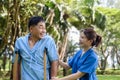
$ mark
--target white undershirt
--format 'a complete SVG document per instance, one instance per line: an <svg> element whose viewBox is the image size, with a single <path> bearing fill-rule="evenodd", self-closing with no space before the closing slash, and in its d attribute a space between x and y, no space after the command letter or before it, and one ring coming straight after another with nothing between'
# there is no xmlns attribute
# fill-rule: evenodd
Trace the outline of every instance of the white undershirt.
<svg viewBox="0 0 120 80"><path fill-rule="evenodd" d="M85 53L86 52L82 51L81 56L82 57Z"/></svg>

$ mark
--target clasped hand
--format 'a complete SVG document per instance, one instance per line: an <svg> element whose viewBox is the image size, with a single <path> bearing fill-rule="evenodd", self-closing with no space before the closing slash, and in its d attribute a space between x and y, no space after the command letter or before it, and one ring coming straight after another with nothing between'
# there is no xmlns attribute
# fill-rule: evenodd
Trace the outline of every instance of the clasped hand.
<svg viewBox="0 0 120 80"><path fill-rule="evenodd" d="M59 77L53 77L49 80L61 80L57 78Z"/></svg>

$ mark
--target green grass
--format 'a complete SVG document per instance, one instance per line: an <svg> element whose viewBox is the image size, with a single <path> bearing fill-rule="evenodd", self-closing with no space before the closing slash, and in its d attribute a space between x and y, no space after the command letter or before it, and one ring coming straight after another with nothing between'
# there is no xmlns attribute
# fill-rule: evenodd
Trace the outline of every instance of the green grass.
<svg viewBox="0 0 120 80"><path fill-rule="evenodd" d="M98 80L120 80L120 75L96 75L98 76Z"/></svg>
<svg viewBox="0 0 120 80"><path fill-rule="evenodd" d="M99 80L120 80L120 75L97 75L98 79ZM2 77L4 78L0 77L0 80L9 80L9 77Z"/></svg>
<svg viewBox="0 0 120 80"><path fill-rule="evenodd" d="M99 80L120 80L120 75L97 75L98 79ZM62 77L64 76L59 76L59 78Z"/></svg>

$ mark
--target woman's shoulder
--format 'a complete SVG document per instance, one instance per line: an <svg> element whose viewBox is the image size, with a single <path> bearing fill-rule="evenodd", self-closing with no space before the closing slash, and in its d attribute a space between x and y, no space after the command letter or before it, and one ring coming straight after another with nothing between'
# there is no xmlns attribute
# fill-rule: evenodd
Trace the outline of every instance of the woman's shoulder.
<svg viewBox="0 0 120 80"><path fill-rule="evenodd" d="M80 50L75 53L75 56L79 56L82 52L81 48Z"/></svg>
<svg viewBox="0 0 120 80"><path fill-rule="evenodd" d="M93 50L95 49L91 49L91 53L89 57L97 59L98 58L97 53Z"/></svg>

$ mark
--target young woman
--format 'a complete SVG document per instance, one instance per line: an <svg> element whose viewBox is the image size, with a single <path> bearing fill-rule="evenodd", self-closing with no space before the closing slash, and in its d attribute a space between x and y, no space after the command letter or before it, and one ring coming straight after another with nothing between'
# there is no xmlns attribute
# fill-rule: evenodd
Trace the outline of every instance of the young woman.
<svg viewBox="0 0 120 80"><path fill-rule="evenodd" d="M65 63L61 61L59 61L59 63L63 68L68 69L72 68L72 74L64 77L62 78L55 78L51 80L77 80L75 79L80 80L97 80L96 74L96 70L98 63L98 59L96 54L93 48L94 46L96 47L101 43L101 39L103 39L98 35L96 33L92 28L86 28L88 29L81 30L80 37L80 46L83 48L77 52L73 57L73 58L68 61L68 63Z"/></svg>

